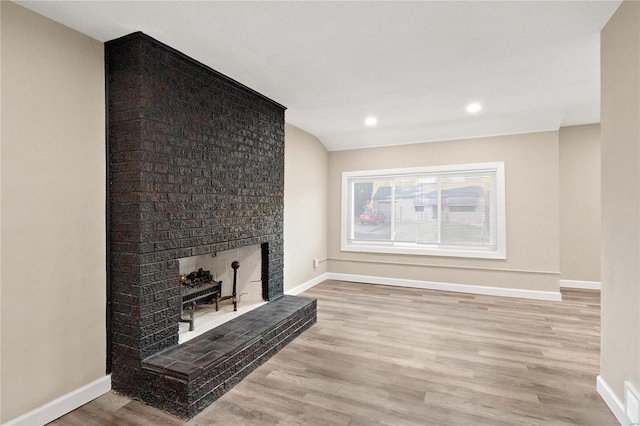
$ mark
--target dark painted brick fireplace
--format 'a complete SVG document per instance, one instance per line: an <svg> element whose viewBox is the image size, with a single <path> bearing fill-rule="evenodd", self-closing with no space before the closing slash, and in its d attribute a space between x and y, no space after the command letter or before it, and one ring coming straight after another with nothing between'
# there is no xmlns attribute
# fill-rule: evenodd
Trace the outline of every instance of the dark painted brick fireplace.
<svg viewBox="0 0 640 426"><path fill-rule="evenodd" d="M114 390L136 397L185 417L196 414L190 400L178 390L190 386L167 374L157 376L142 368L144 360L178 344L178 321L181 313L178 259L256 244L262 245L262 291L264 300L280 299L283 291L284 107L142 33L135 33L105 44L108 110L108 168L110 320L112 385ZM305 311L306 318L315 323L315 302L313 312Z"/></svg>

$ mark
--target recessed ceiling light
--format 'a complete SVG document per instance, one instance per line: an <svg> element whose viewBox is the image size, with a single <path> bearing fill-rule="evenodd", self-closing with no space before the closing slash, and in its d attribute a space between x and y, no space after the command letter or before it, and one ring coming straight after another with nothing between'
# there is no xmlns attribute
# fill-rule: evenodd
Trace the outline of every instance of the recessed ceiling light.
<svg viewBox="0 0 640 426"><path fill-rule="evenodd" d="M373 126L377 124L377 120L375 117L371 116L365 119L365 124L368 126Z"/></svg>
<svg viewBox="0 0 640 426"><path fill-rule="evenodd" d="M478 103L471 103L466 108L469 113L476 113L482 110L482 105Z"/></svg>

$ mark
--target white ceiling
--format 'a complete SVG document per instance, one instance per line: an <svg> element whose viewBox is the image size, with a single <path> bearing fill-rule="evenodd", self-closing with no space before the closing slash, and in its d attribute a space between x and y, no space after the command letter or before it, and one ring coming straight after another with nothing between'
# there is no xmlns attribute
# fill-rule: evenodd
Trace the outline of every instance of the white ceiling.
<svg viewBox="0 0 640 426"><path fill-rule="evenodd" d="M599 80L599 33L621 1L445 1L383 2L303 1L277 2L163 1L16 1L23 6L104 42L139 30L288 107L286 121L317 136L329 150L334 150L554 130L562 126L599 122L600 85ZM464 109L471 101L481 102L484 110L473 116ZM379 118L376 127L366 127L363 120L370 115Z"/></svg>

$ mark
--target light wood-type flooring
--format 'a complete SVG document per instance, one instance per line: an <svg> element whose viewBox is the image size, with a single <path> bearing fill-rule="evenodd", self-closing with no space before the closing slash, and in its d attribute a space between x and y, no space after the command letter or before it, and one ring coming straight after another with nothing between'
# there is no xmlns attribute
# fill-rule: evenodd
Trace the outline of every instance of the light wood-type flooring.
<svg viewBox="0 0 640 426"><path fill-rule="evenodd" d="M332 281L326 281L303 294L318 299L318 322L191 421L187 425L559 425L618 425L616 420L596 392L596 377L599 373L600 311L599 291L563 290L563 302L550 302ZM183 421L154 408L111 392L51 423L56 426L83 425L183 425Z"/></svg>

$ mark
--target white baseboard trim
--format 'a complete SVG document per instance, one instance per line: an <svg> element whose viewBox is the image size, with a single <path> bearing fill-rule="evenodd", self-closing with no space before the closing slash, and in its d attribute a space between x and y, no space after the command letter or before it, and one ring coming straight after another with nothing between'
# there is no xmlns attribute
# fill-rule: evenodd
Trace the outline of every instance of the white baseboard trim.
<svg viewBox="0 0 640 426"><path fill-rule="evenodd" d="M328 279L343 281L348 281L364 283L417 288L477 294L496 296L521 298L554 301L562 301L561 292L528 290L470 285L438 282L434 282L369 276L334 273L328 273Z"/></svg>
<svg viewBox="0 0 640 426"><path fill-rule="evenodd" d="M635 388L631 382L625 380L624 385L624 401L625 413L631 424L636 425L640 425L640 394Z"/></svg>
<svg viewBox="0 0 640 426"><path fill-rule="evenodd" d="M58 398L4 424L5 426L24 425L32 426L37 425L44 425L74 410L111 390L111 376L108 375Z"/></svg>
<svg viewBox="0 0 640 426"><path fill-rule="evenodd" d="M560 279L560 288L588 289L589 290L601 290L601 282L590 281L566 280Z"/></svg>
<svg viewBox="0 0 640 426"><path fill-rule="evenodd" d="M285 294L292 295L297 295L315 286L328 279L328 273L323 273L315 278L289 290L285 291Z"/></svg>
<svg viewBox="0 0 640 426"><path fill-rule="evenodd" d="M597 390L598 393L621 425L630 425L631 423L625 412L625 408L623 403L615 394L602 377L598 375L596 380Z"/></svg>

